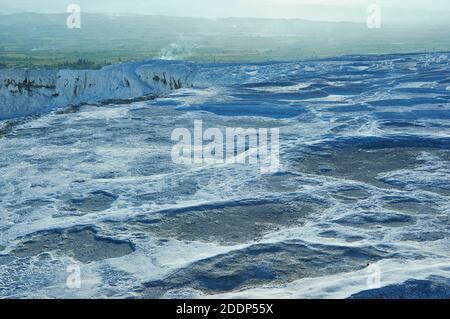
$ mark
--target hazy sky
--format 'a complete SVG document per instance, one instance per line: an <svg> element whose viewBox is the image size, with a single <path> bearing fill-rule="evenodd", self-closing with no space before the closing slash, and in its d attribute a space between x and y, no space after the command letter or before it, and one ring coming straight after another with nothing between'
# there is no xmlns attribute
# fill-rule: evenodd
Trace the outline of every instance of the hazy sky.
<svg viewBox="0 0 450 319"><path fill-rule="evenodd" d="M0 13L31 12L43 12L48 13L65 12L68 4L73 3L79 4L82 10L86 12L98 12L122 14L132 13L162 15L204 17L257 17L280 18L303 18L318 19L329 18L333 20L342 18L342 7L356 7L363 8L371 3L404 9L435 11L450 10L450 0L430 0L426 1L420 0L0 0ZM316 6L314 9L305 7L311 5L340 6L341 10L334 12L330 8L322 10Z"/></svg>

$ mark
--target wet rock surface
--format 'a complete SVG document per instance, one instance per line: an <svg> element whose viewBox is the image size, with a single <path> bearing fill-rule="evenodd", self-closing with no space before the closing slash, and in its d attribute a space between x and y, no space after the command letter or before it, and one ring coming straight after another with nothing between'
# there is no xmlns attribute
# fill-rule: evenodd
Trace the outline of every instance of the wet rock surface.
<svg viewBox="0 0 450 319"><path fill-rule="evenodd" d="M376 226L399 227L414 223L414 220L411 216L407 215L390 212L357 212L338 219L335 221L339 224L356 227L371 227Z"/></svg>
<svg viewBox="0 0 450 319"><path fill-rule="evenodd" d="M104 191L94 191L83 197L75 198L68 200L64 209L70 211L78 211L84 213L100 212L110 208L118 196Z"/></svg>
<svg viewBox="0 0 450 319"><path fill-rule="evenodd" d="M450 279L436 276L433 276L425 280L421 280L411 279L401 284L390 285L385 287L360 292L351 296L350 299L450 299Z"/></svg>
<svg viewBox="0 0 450 319"><path fill-rule="evenodd" d="M147 233L158 238L175 238L179 240L192 241L217 242L229 245L250 242L257 240L262 236L272 231L291 226L301 226L307 216L318 211L320 207L325 206L314 202L305 201L298 201L274 203L260 203L219 207L200 208L169 213L157 219L141 220L136 220L133 228Z"/></svg>
<svg viewBox="0 0 450 319"><path fill-rule="evenodd" d="M355 248L335 246L309 245L302 242L291 241L282 243L254 245L244 249L196 262L159 281L148 282L144 285L142 293L145 298L159 298L171 290L185 288L195 289L207 293L216 293L230 291L247 287L271 283L285 283L299 278L316 277L326 274L352 271L364 268L367 264L388 256L387 252L370 247Z"/></svg>
<svg viewBox="0 0 450 319"><path fill-rule="evenodd" d="M83 263L88 263L113 258L121 257L131 253L135 250L133 246L130 242L106 238L98 236L97 231L91 228L79 228L57 231L36 233L22 238L18 244L10 254L19 258L35 256L47 252L53 252L59 255L71 257Z"/></svg>
<svg viewBox="0 0 450 319"><path fill-rule="evenodd" d="M403 169L413 169L422 163L417 158L421 151L420 149L408 148L365 149L353 148L347 148L345 149L338 149L327 151L321 154L307 154L301 159L297 169L301 172L338 178L343 178L362 182L379 187L390 188L395 187L380 180L378 176L380 173L393 171Z"/></svg>

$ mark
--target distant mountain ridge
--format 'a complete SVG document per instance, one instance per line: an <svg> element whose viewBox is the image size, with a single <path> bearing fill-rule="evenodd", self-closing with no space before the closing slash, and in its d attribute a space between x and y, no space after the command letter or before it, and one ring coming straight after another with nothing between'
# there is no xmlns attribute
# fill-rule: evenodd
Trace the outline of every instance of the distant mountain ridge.
<svg viewBox="0 0 450 319"><path fill-rule="evenodd" d="M356 5L336 5L283 3L275 5L271 5L266 3L260 3L252 11L248 6L246 9L242 7L238 10L231 9L211 12L201 4L200 0L185 6L185 10L182 9L180 5L173 7L169 15L166 10L161 10L145 8L139 8L139 5L127 6L121 8L92 3L88 4L80 3L82 10L88 13L98 13L112 15L135 15L159 16L188 17L203 18L207 17L216 19L229 17L244 18L255 18L262 19L270 17L274 19L303 19L313 21L344 22L350 22L365 23L367 16L367 5L360 3ZM411 5L406 8L395 6L395 1L388 5L378 2L382 10L383 18L387 24L421 23L438 24L449 24L448 18L450 11L438 6L434 3L425 9L420 9ZM5 2L0 10L0 14L20 14L24 12L38 12L42 14L53 14L58 12L65 13L65 9L64 4L56 5L52 7L52 12L47 11L42 6L31 4L22 7L17 5L12 6ZM231 2L229 6L233 6Z"/></svg>

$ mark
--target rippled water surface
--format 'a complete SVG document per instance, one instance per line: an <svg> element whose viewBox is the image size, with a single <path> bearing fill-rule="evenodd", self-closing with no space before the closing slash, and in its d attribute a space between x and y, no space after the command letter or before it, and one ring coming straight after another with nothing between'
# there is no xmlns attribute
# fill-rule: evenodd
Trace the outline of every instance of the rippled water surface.
<svg viewBox="0 0 450 319"><path fill-rule="evenodd" d="M0 148L0 297L134 297L138 298L217 297L319 297L380 296L373 292L365 293L369 265L378 265L382 287L387 286L387 297L413 296L420 290L424 297L448 293L450 273L450 79L448 54L360 56L309 62L258 64L205 65L201 75L213 84L207 87L182 89L166 97L127 105L85 106L16 122L1 133ZM273 174L261 174L258 165L239 165L185 166L174 164L171 159L173 128L193 128L194 120L200 119L205 127L280 128L281 170ZM68 266L80 265L81 289L67 289Z"/></svg>

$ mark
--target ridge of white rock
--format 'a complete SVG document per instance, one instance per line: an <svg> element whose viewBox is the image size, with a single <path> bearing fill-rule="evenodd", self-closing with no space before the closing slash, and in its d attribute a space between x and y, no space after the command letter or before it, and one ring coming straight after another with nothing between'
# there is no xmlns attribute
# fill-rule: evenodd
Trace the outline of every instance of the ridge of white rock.
<svg viewBox="0 0 450 319"><path fill-rule="evenodd" d="M151 60L147 61L124 63L107 66L99 70L0 70L0 120L45 113L53 109L87 103L98 103L117 100L130 100L150 96L158 96L180 88L192 86L192 77L194 64L184 62Z"/></svg>

